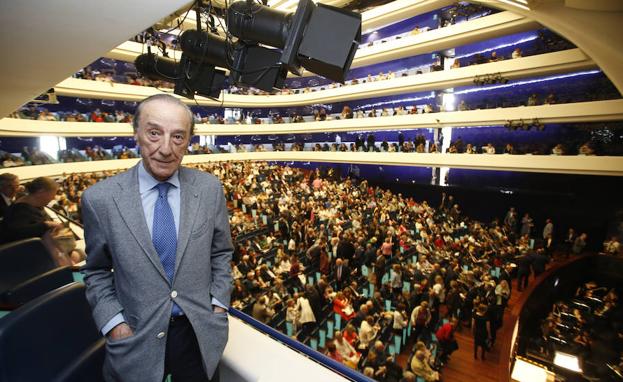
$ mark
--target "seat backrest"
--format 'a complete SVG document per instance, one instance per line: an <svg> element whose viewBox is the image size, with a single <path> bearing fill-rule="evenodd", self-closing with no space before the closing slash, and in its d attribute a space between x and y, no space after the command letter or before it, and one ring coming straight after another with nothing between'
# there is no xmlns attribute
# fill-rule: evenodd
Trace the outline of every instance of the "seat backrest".
<svg viewBox="0 0 623 382"><path fill-rule="evenodd" d="M28 280L20 284L14 286L2 295L0 295L0 300L6 309L13 309L49 292L73 282L73 274L70 267L66 266L53 269Z"/></svg>
<svg viewBox="0 0 623 382"><path fill-rule="evenodd" d="M85 285L78 283L72 283L41 296L0 319L0 382L19 381L52 381L70 364L80 357L102 337L91 316L91 310L85 296Z"/></svg>
<svg viewBox="0 0 623 382"><path fill-rule="evenodd" d="M0 246L0 294L23 282L57 267L40 238L32 238L9 243Z"/></svg>

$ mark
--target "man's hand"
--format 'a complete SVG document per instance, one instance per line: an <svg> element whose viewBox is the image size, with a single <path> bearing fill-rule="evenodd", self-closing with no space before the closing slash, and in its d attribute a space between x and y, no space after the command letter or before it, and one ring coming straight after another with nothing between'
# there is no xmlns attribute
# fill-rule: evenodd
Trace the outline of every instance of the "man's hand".
<svg viewBox="0 0 623 382"><path fill-rule="evenodd" d="M61 222L51 221L44 221L44 223L47 227L53 231L57 231L63 228L63 224Z"/></svg>
<svg viewBox="0 0 623 382"><path fill-rule="evenodd" d="M111 330L109 332L107 335L108 338L114 341L133 336L133 333L130 327L124 321L116 326Z"/></svg>
<svg viewBox="0 0 623 382"><path fill-rule="evenodd" d="M225 313L226 311L226 310L219 306L215 305L213 305L213 309L214 313Z"/></svg>

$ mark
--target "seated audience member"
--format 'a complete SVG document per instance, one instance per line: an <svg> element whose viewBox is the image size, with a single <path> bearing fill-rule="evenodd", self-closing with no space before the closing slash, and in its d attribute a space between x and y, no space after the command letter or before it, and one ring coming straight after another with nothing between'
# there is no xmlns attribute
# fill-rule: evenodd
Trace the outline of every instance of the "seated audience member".
<svg viewBox="0 0 623 382"><path fill-rule="evenodd" d="M612 236L610 240L606 241L603 243L604 249L604 253L611 255L616 255L620 254L621 248L620 242L616 236Z"/></svg>
<svg viewBox="0 0 623 382"><path fill-rule="evenodd" d="M343 338L355 348L358 344L358 335L355 327L352 323L348 323L345 328L342 334Z"/></svg>
<svg viewBox="0 0 623 382"><path fill-rule="evenodd" d="M413 357L411 363L410 367L412 372L418 377L422 378L427 382L432 382L439 381L440 377L438 372L434 371L426 361L424 352L418 349Z"/></svg>
<svg viewBox="0 0 623 382"><path fill-rule="evenodd" d="M343 363L344 360L340 353L337 351L337 347L333 341L327 343L326 350L325 354L334 360L338 362Z"/></svg>
<svg viewBox="0 0 623 382"><path fill-rule="evenodd" d="M32 237L41 237L52 229L59 229L60 223L53 222L45 212L43 208L51 202L54 198L58 189L58 185L50 178L44 177L40 177L27 184L26 187L27 194L16 201L9 206L6 211L2 227L2 242L7 242L19 240Z"/></svg>
<svg viewBox="0 0 623 382"><path fill-rule="evenodd" d="M252 315L255 319L265 324L269 322L272 317L276 312L269 306L269 301L268 297L264 295L257 300L253 306Z"/></svg>
<svg viewBox="0 0 623 382"><path fill-rule="evenodd" d="M344 321L348 321L354 317L355 313L353 308L349 300L345 297L343 292L339 291L341 292L337 292L335 297L333 300L333 308L334 312L340 315Z"/></svg>
<svg viewBox="0 0 623 382"><path fill-rule="evenodd" d="M0 225L1 229L1 237L0 242L4 243L34 237L40 237L56 261L60 265L70 265L71 261L65 254L61 253L54 238L60 233L62 227L62 223L52 221L44 209L55 197L59 186L53 179L45 177L40 177L35 179L26 185L26 195L20 198L7 209L3 220Z"/></svg>
<svg viewBox="0 0 623 382"><path fill-rule="evenodd" d="M340 354L343 363L352 368L356 368L361 356L354 348L349 342L344 339L340 331L335 331L334 336L334 340L333 342L336 347L337 352Z"/></svg>
<svg viewBox="0 0 623 382"><path fill-rule="evenodd" d="M590 141L589 141L580 146L578 150L579 155L588 156L596 155L595 154L595 152Z"/></svg>
<svg viewBox="0 0 623 382"><path fill-rule="evenodd" d="M10 173L2 173L0 176L0 222L3 217L5 212L11 204L12 204L20 186L18 176Z"/></svg>
<svg viewBox="0 0 623 382"><path fill-rule="evenodd" d="M374 323L374 318L371 316L367 316L365 320L362 321L359 331L359 349L366 349L369 345L376 337L380 329L379 325Z"/></svg>
<svg viewBox="0 0 623 382"><path fill-rule="evenodd" d="M564 150L564 146L560 143L553 148L551 154L554 155L563 155L565 154Z"/></svg>

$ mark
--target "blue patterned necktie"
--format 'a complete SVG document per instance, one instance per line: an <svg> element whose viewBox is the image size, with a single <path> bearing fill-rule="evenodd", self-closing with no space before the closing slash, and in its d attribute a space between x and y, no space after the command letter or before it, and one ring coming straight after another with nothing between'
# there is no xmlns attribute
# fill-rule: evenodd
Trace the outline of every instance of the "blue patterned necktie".
<svg viewBox="0 0 623 382"><path fill-rule="evenodd" d="M159 183L156 187L159 193L154 208L154 216L152 230L152 242L156 251L158 254L166 274L170 282L172 283L175 269L177 242L177 233L172 210L168 202L167 196L171 183ZM174 303L172 314L175 316L181 314L181 310L178 305Z"/></svg>

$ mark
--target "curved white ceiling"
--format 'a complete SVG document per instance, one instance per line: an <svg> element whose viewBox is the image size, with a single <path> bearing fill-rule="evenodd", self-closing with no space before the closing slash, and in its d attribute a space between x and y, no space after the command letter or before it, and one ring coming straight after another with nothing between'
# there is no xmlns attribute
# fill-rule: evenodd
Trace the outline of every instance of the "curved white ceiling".
<svg viewBox="0 0 623 382"><path fill-rule="evenodd" d="M0 116L7 115L99 57L103 56L121 42L152 25L164 16L189 3L189 0L120 0L98 1L69 0L59 1L19 0L2 0L0 4L0 24L2 28L0 35L0 46L4 52L0 64Z"/></svg>

